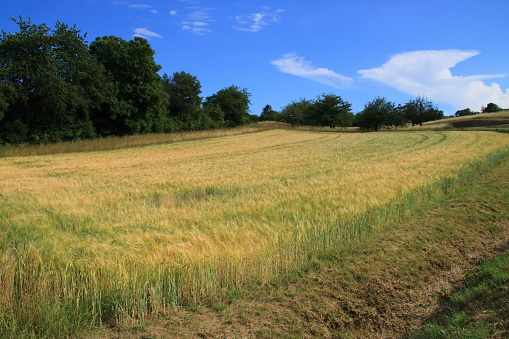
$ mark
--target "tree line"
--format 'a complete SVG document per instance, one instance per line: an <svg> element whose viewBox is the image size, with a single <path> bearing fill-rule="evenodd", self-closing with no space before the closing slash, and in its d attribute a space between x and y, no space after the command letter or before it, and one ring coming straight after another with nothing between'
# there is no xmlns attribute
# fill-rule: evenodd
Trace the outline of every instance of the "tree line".
<svg viewBox="0 0 509 339"><path fill-rule="evenodd" d="M233 85L222 89L204 100L201 96L201 85L197 78L185 72L177 72L172 75L158 75L161 68L154 60L154 51L146 39L138 37L128 41L114 36L99 37L89 44L85 40L86 36L77 29L57 21L53 30L45 24L38 25L20 19L15 21L20 30L15 33L2 32L0 39L0 143L42 143L108 136L119 136L154 132L159 133L227 127L233 127L251 122L255 118L249 114L250 94L246 89Z"/></svg>
<svg viewBox="0 0 509 339"><path fill-rule="evenodd" d="M402 105L397 105L383 97L377 97L366 104L361 112L354 114L351 109L351 104L343 100L340 96L333 94L322 94L313 100L303 99L293 101L287 105L279 112L273 110L270 105L265 106L260 116L260 121L270 120L275 121L280 121L292 124L292 126L299 125L329 126L330 128L355 126L368 131L377 131L382 128L389 127L406 126L409 122L413 125L420 125L424 122L443 119L443 111L439 110L432 101L421 95Z"/></svg>
<svg viewBox="0 0 509 339"><path fill-rule="evenodd" d="M444 112L438 109L436 105L424 95L420 95L404 104L397 105L383 97L377 97L364 105L363 110L355 114L351 111L351 105L339 96L332 94L322 94L313 100L303 99L294 101L282 108L280 112L274 111L270 105L265 106L259 118L260 121L277 121L289 123L293 126L297 125L326 126L333 128L337 126L346 127L354 126L366 131L377 131L382 128L400 127L410 125L421 125L425 122L438 120L444 118ZM504 110L492 102L481 108L481 113L489 113ZM467 108L454 113L455 117L469 115L480 114Z"/></svg>
<svg viewBox="0 0 509 339"><path fill-rule="evenodd" d="M20 19L15 21L19 28L17 33L1 32L0 39L0 144L37 143L65 141L106 136L120 136L147 133L163 133L187 130L199 130L237 126L258 121L280 121L296 125L327 126L332 128L356 126L366 131L376 131L384 127L403 126L407 124L420 125L425 122L443 118L443 111L439 110L433 102L422 95L402 105L397 105L383 97L377 97L366 104L361 112L354 114L350 104L334 93L322 94L313 100L301 99L292 102L277 112L269 105L265 106L260 116L250 114L249 108L251 95L246 89L231 85L206 98L201 97L201 84L195 76L185 72L159 75L161 68L154 60L154 51L146 39L137 36L128 41L114 36L98 37L89 44L77 28L58 22L52 30L45 24L38 25ZM501 109L495 104L491 103L482 108L482 112L493 112ZM457 111L456 116L476 114L468 109Z"/></svg>

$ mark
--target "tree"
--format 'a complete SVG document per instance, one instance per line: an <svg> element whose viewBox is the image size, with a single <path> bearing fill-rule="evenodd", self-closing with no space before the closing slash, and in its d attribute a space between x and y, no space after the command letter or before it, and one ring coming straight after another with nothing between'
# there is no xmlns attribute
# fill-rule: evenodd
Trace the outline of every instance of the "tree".
<svg viewBox="0 0 509 339"><path fill-rule="evenodd" d="M482 112L485 113L497 112L502 110L497 104L493 103L489 103L486 107L482 107Z"/></svg>
<svg viewBox="0 0 509 339"><path fill-rule="evenodd" d="M356 119L357 124L361 129L377 131L381 128L393 126L405 126L403 116L396 111L396 107L394 103L389 101L384 97L377 97L365 105L363 111L357 114Z"/></svg>
<svg viewBox="0 0 509 339"><path fill-rule="evenodd" d="M107 36L97 39L90 46L91 53L106 69L116 85L116 100L95 113L94 120L102 135L112 134L117 135L135 134L149 132L159 129L154 125L158 122L167 122L167 106L168 95L164 92L161 78L157 72L162 68L155 63L153 50L146 39L138 37L128 41L112 36Z"/></svg>
<svg viewBox="0 0 509 339"><path fill-rule="evenodd" d="M428 98L424 96L420 95L413 100L411 100L406 104L398 108L403 114L405 118L411 121L412 125L418 125L422 126L423 122L438 120L443 118L443 111L438 110L435 106L432 101L427 99Z"/></svg>
<svg viewBox="0 0 509 339"><path fill-rule="evenodd" d="M232 86L222 89L206 99L206 105L214 104L218 105L224 114L225 126L229 127L233 127L248 123L250 122L249 112L250 98L251 94L247 92L247 89L242 89L233 85Z"/></svg>
<svg viewBox="0 0 509 339"><path fill-rule="evenodd" d="M340 96L332 94L323 94L312 101L309 120L310 124L314 125L329 126L334 129L337 126L345 127L352 126L354 116L351 110L351 104L342 100Z"/></svg>
<svg viewBox="0 0 509 339"><path fill-rule="evenodd" d="M292 126L299 125L303 126L305 122L306 117L310 115L311 107L311 103L309 100L301 98L299 101L293 101L282 109L281 114L281 121L292 124Z"/></svg>
<svg viewBox="0 0 509 339"><path fill-rule="evenodd" d="M169 78L165 73L163 76L164 89L170 98L169 110L171 115L180 122L183 128L189 130L202 128L203 122L198 124L198 120L203 120L199 113L201 108L202 100L200 96L201 92L201 85L197 78L186 72L176 72Z"/></svg>
<svg viewBox="0 0 509 339"><path fill-rule="evenodd" d="M205 102L201 111L202 113L210 118L211 123L209 127L210 128L220 128L225 126L224 112L222 111L220 106L216 103L209 103Z"/></svg>
<svg viewBox="0 0 509 339"><path fill-rule="evenodd" d="M102 68L90 55L84 38L76 28L57 22L53 31L44 24L36 25L21 19L15 21L19 27L19 32L12 34L4 32L0 36L0 61L2 68L0 86L4 103L0 105L5 114L0 134L3 142L42 142L79 139L94 136L94 131L90 115L91 109L98 107L104 102L111 91Z"/></svg>
<svg viewBox="0 0 509 339"><path fill-rule="evenodd" d="M457 117L464 116L468 116L477 114L478 112L471 111L470 108L465 108L467 109L459 110L453 115Z"/></svg>
<svg viewBox="0 0 509 339"><path fill-rule="evenodd" d="M280 115L277 111L273 110L271 106L267 104L263 109L261 114L260 115L259 120L262 121L279 121L280 119Z"/></svg>

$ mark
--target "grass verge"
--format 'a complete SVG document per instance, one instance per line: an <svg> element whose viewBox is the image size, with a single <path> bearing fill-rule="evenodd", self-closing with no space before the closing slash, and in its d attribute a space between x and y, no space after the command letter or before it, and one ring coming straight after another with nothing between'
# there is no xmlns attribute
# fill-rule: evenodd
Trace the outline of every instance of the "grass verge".
<svg viewBox="0 0 509 339"><path fill-rule="evenodd" d="M172 143L178 142L199 140L220 137L252 133L281 128L282 124L267 122L231 128L225 128L212 130L179 132L162 134L147 134L118 137L106 137L87 140L80 140L76 141L33 145L32 144L10 145L5 145L0 147L0 157L34 156L43 155L103 151Z"/></svg>
<svg viewBox="0 0 509 339"><path fill-rule="evenodd" d="M490 260L484 260L479 271L470 271L462 287L455 291L443 301L442 310L435 316L419 331L408 337L413 339L436 338L501 338L509 336L509 252L507 249L503 255Z"/></svg>

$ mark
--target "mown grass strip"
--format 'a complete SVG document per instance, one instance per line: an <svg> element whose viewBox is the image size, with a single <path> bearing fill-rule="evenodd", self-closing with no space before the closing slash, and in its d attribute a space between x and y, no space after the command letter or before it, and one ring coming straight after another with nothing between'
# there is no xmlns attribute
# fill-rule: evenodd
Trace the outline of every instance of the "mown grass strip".
<svg viewBox="0 0 509 339"><path fill-rule="evenodd" d="M485 260L478 272L472 271L466 279L463 286L447 297L442 306L443 311L436 315L419 331L410 335L409 338L414 339L466 338L500 338L509 336L509 250L493 260Z"/></svg>

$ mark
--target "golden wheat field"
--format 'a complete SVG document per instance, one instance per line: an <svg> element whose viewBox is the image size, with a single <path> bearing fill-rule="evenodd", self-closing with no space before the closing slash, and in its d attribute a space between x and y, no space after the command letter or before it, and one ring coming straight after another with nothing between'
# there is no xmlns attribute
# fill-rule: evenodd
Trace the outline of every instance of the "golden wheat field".
<svg viewBox="0 0 509 339"><path fill-rule="evenodd" d="M469 164L483 162L488 155L508 149L509 135L491 132L430 131L385 133L312 133L303 131L271 130L257 133L111 151L23 157L0 157L0 283L3 292L0 296L0 320L7 333L19 331L23 323L33 326L67 315L68 320L49 325L70 329L74 322L96 323L111 317L123 319L136 318L176 305L205 302L215 295L253 283L264 284L281 272L287 272L363 233L378 228L418 207L420 199L430 199L453 183Z"/></svg>

